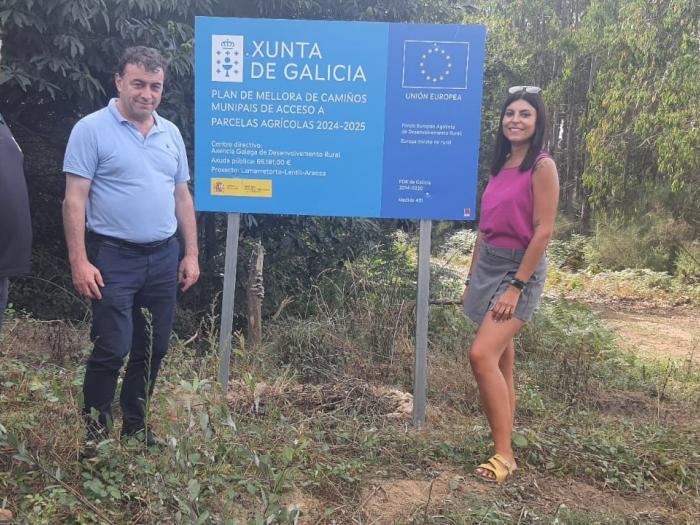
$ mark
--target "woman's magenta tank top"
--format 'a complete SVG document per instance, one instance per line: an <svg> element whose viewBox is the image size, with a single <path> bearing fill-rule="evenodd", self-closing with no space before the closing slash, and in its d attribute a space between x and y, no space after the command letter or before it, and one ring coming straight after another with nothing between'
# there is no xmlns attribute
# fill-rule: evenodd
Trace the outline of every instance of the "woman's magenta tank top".
<svg viewBox="0 0 700 525"><path fill-rule="evenodd" d="M537 164L541 159L551 157L545 152L541 152L536 158L532 168L524 172L519 172L519 166L501 169L497 176L490 176L488 184L482 196L479 227L485 241L494 246L505 248L527 248L534 234L532 174Z"/></svg>

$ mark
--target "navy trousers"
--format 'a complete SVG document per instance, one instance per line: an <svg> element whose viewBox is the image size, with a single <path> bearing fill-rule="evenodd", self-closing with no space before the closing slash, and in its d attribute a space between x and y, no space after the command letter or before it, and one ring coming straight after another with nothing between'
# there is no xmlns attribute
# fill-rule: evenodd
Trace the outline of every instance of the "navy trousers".
<svg viewBox="0 0 700 525"><path fill-rule="evenodd" d="M105 286L101 289L102 299L92 301L93 318L91 336L94 347L87 363L83 389L84 397L84 413L88 422L88 430L99 430L111 424L112 418L111 408L121 367L125 357L129 355L120 396L124 430L133 431L144 427L145 403L152 393L161 362L167 351L174 317L179 256L179 244L175 236L157 246L134 245L102 237L88 236L87 249L89 260L100 270ZM98 416L95 421L95 410Z"/></svg>

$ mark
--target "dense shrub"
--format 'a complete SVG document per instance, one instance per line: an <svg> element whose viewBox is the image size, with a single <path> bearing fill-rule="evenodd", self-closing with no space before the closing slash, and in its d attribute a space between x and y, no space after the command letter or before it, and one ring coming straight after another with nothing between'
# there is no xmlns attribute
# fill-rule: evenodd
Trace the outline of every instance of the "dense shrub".
<svg viewBox="0 0 700 525"><path fill-rule="evenodd" d="M442 256L449 259L464 257L470 256L474 248L478 234L478 230L464 229L457 231L448 237L445 242L440 245L437 252Z"/></svg>
<svg viewBox="0 0 700 525"><path fill-rule="evenodd" d="M555 239L551 240L547 252L547 256L550 262L562 268L576 271L586 268L586 252L590 250L590 238L580 234L573 234L566 240Z"/></svg>
<svg viewBox="0 0 700 525"><path fill-rule="evenodd" d="M613 371L607 368L610 363L606 363L606 354L615 347L612 335L586 305L564 301L545 301L537 310L532 322L526 324L518 339L518 356L519 366L526 376L525 382L534 385L550 399L557 399L573 404L590 402L597 383Z"/></svg>
<svg viewBox="0 0 700 525"><path fill-rule="evenodd" d="M691 244L683 245L676 261L676 274L683 282L693 284L700 284L700 241L696 241Z"/></svg>
<svg viewBox="0 0 700 525"><path fill-rule="evenodd" d="M674 272L681 244L694 239L694 233L689 224L662 214L647 214L635 223L616 220L606 222L602 217L597 226L595 234L587 249L586 258L588 264L594 268L617 270L628 268L646 268L658 271Z"/></svg>
<svg viewBox="0 0 700 525"><path fill-rule="evenodd" d="M343 374L352 366L360 376L386 378L393 374L392 369L398 355L410 349L415 326L416 267L404 235L397 233L393 243L377 247L373 254L322 271L304 294L299 296L295 305L287 310L284 318L269 324L268 337L273 358L281 365L290 367L304 379L316 381Z"/></svg>

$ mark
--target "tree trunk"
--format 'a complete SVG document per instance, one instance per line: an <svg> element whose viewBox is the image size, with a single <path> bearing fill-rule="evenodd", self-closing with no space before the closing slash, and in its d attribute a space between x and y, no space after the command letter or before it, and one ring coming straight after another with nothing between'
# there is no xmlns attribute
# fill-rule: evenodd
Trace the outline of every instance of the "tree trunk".
<svg viewBox="0 0 700 525"><path fill-rule="evenodd" d="M261 318L262 302L264 297L263 274L264 250L260 241L258 241L251 255L247 288L247 314L248 336L247 343L250 348L255 348L260 346L262 342L262 322Z"/></svg>

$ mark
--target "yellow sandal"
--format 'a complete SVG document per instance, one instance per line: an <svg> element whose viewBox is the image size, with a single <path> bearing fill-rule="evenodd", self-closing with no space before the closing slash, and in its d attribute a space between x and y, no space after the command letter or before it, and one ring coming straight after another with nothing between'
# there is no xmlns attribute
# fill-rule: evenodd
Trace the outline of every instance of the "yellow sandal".
<svg viewBox="0 0 700 525"><path fill-rule="evenodd" d="M516 469L513 469L513 467L504 457L499 454L496 454L490 458L487 463L480 464L478 468L492 472L496 478L494 479L487 477L475 471L475 475L481 480L487 482L494 482L500 484L505 482L512 478Z"/></svg>

